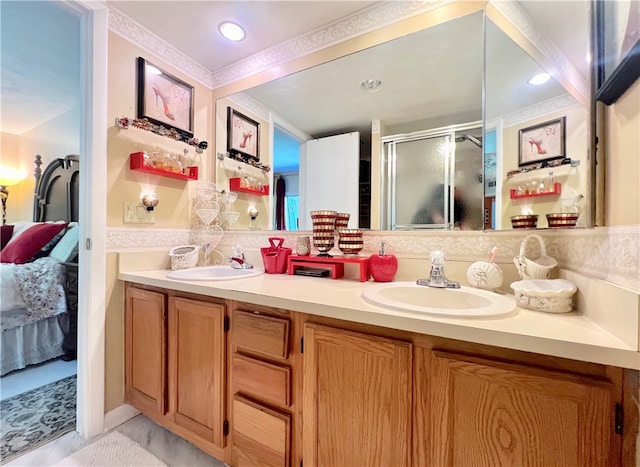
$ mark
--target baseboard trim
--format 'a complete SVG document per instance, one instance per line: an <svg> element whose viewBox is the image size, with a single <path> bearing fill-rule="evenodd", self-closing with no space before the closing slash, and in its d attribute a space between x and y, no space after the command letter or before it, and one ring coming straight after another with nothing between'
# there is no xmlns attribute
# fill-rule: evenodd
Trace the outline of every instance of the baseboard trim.
<svg viewBox="0 0 640 467"><path fill-rule="evenodd" d="M109 431L140 414L140 411L128 404L124 404L106 413L104 419L104 427L105 431Z"/></svg>

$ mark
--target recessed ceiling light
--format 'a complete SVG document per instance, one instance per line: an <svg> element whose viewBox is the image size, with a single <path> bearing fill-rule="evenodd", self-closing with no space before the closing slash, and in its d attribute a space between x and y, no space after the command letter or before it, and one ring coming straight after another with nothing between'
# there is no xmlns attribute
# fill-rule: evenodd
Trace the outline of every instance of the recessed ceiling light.
<svg viewBox="0 0 640 467"><path fill-rule="evenodd" d="M369 79L362 81L360 87L364 90L371 92L376 92L380 89L382 85L382 81L377 79Z"/></svg>
<svg viewBox="0 0 640 467"><path fill-rule="evenodd" d="M528 83L532 85L541 85L547 82L550 78L551 77L549 73L539 73L528 80Z"/></svg>
<svg viewBox="0 0 640 467"><path fill-rule="evenodd" d="M237 24L229 21L225 21L219 25L219 30L222 35L229 40L234 41L239 41L243 40L245 36L245 32L243 28Z"/></svg>

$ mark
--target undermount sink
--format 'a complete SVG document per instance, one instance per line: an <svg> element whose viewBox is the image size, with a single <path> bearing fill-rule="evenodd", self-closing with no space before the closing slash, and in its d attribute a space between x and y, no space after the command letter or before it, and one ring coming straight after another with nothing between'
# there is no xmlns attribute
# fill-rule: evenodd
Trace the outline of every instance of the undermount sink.
<svg viewBox="0 0 640 467"><path fill-rule="evenodd" d="M500 295L489 291L463 286L459 289L439 288L420 286L413 282L391 282L372 285L365 288L362 293L362 298L369 303L386 308L416 313L461 318L484 318L508 315L516 309L516 304L512 297Z"/></svg>
<svg viewBox="0 0 640 467"><path fill-rule="evenodd" d="M172 271L167 274L167 278L180 280L203 281L229 280L256 276L264 273L263 269L235 269L228 265L221 265L217 266L211 266L191 268Z"/></svg>

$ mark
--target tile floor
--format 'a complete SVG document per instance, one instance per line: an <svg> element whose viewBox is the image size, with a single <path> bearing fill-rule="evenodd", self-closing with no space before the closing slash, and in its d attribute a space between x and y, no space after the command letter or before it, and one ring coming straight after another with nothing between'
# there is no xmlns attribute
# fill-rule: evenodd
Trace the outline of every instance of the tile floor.
<svg viewBox="0 0 640 467"><path fill-rule="evenodd" d="M212 467L222 467L226 465L165 429L143 415L139 415L114 429L132 439L164 462L170 466L191 467L207 466ZM94 441L106 435L106 433L89 440L83 440L76 431L66 434L55 440L23 455L4 465L8 466L33 467L40 467L49 466L65 458Z"/></svg>

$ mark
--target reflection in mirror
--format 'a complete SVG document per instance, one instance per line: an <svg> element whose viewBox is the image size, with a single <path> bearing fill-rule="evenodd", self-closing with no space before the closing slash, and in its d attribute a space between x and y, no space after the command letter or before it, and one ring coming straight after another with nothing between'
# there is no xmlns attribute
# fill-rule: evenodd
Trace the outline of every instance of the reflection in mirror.
<svg viewBox="0 0 640 467"><path fill-rule="evenodd" d="M553 78L538 85L530 84L528 80L546 71L488 17L486 27L485 132L485 213L488 229L512 229L511 217L526 214L537 215L537 228L548 228L546 214L580 211L584 208L584 198L588 196L588 138L589 116L588 109L582 105ZM587 225L586 216L581 215L577 225ZM583 6L583 15L587 15L586 2Z"/></svg>
<svg viewBox="0 0 640 467"><path fill-rule="evenodd" d="M546 227L543 214L565 210L565 206L582 195L588 198L587 149L588 112L575 99L558 83L567 84L562 66L553 70L557 79L535 88L521 81L535 70L544 71L513 40L519 28L487 20L486 43L486 109L483 117L483 11L479 10L352 54L266 83L217 101L216 135L224 135L226 106L230 106L260 122L260 159L274 168L269 174L248 165L244 172L284 194L285 203L278 203L275 196L261 198L240 194L235 208L243 216L247 209L258 208L258 223L240 220L233 228L288 229L305 228L309 217L305 197L320 191L308 192L305 177L315 177L319 172L300 174L300 153L305 157L307 142L358 132L359 174L347 182L337 182L331 175L344 174L341 162L333 162L327 169L329 180L320 184L336 192L348 185L357 199L357 211L352 213L349 227L380 229L486 228L511 229L510 216L531 209L540 215L539 227ZM551 176L562 186L561 194L511 199L512 191L544 183L549 186L550 170L512 174L519 169L518 143L520 130L566 116L566 156L582 165L558 167ZM560 43L571 32L580 43L586 43L587 28L559 28L547 12L582 8L586 17L588 2L526 2L507 2L507 7L526 7L530 17L528 32ZM424 159L416 166L404 165L404 150L429 140L440 141L439 162L428 165ZM217 183L224 187L237 170L237 162L226 159L218 163L216 170ZM216 153L225 152L223 136L217 136ZM438 218L431 206L437 206L442 215ZM343 206L324 207L341 211ZM417 150L424 156L427 146Z"/></svg>
<svg viewBox="0 0 640 467"><path fill-rule="evenodd" d="M309 212L316 204L313 197L331 192L338 204L322 201L324 209L351 212L349 227L381 229L402 228L445 228L454 224L452 205L445 196L441 196L447 220L434 222L411 221L440 185L446 185L446 190L454 193L454 184L474 176L462 172L471 168L478 172L483 154L477 144L481 140L482 94L482 44L483 11L460 17L292 75L249 89L228 99L240 103L250 99L254 108L262 108L265 121L274 120L273 153L273 176L275 181L285 180L285 214L295 210L295 202L299 207L299 220L284 218L285 228L308 228ZM384 142L393 139L402 147L401 140L443 133L443 127L449 133L449 149L445 156L447 167L438 183L432 180L429 164L420 167L421 172L411 171L412 179L396 178L388 164L393 162L382 155ZM358 133L355 168L348 147L333 147L320 159L327 160L332 154L336 159L328 166L305 171L306 160L311 158L310 146L332 143L332 139ZM387 208L388 191L383 192L382 185L412 194L410 219L389 223L386 215L395 208ZM476 217L480 219L482 198L474 194L475 209ZM458 226L482 229L482 223L458 222ZM463 156L469 150L477 155L473 164ZM301 153L303 162L297 171L294 164ZM350 209L347 199L355 199L356 209ZM402 201L400 217L409 210ZM328 176L324 182L318 179L323 173ZM371 175L385 173L382 180ZM273 229L280 225L275 215ZM308 189L314 184L323 188ZM465 130L458 134L456 126ZM351 177L341 181L340 176Z"/></svg>

